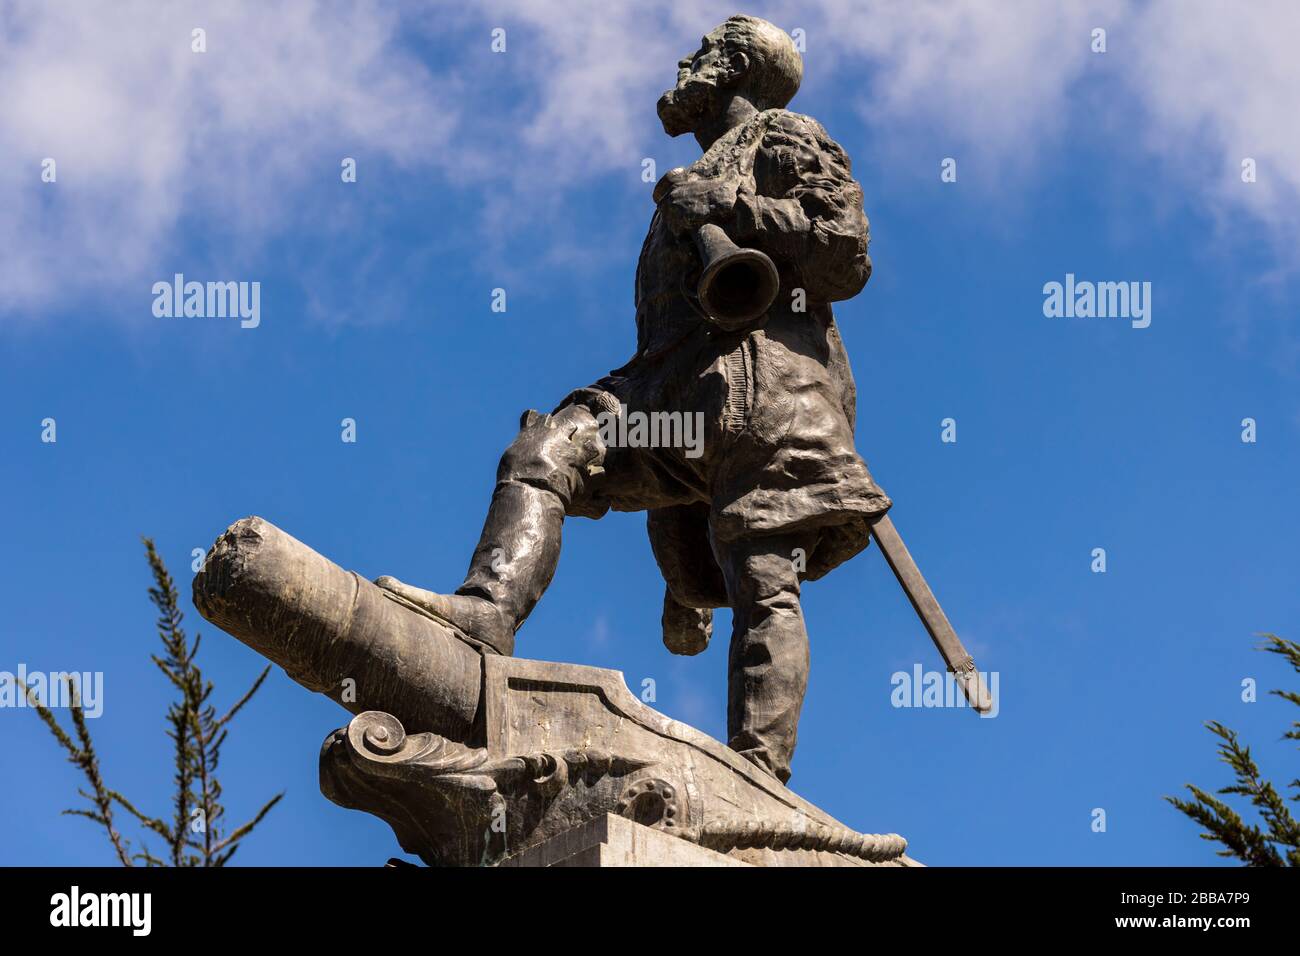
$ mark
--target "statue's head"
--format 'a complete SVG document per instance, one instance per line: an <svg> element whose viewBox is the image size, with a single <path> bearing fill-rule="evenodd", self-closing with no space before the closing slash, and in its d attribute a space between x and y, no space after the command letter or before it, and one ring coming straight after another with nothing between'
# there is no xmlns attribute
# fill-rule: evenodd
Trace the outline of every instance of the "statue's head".
<svg viewBox="0 0 1300 956"><path fill-rule="evenodd" d="M676 87L662 94L656 109L666 132L673 137L695 131L703 121L716 115L737 94L745 97L759 110L784 107L798 90L802 75L802 60L790 37L769 21L737 14L731 17L704 37L698 50L679 61Z"/></svg>

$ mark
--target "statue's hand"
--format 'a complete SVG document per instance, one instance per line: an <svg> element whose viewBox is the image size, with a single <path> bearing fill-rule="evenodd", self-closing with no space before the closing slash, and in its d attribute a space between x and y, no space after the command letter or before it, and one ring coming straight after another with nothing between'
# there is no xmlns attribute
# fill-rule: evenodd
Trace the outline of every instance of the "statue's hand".
<svg viewBox="0 0 1300 956"><path fill-rule="evenodd" d="M732 218L737 197L737 181L733 179L704 179L683 182L673 187L660 204L660 209L670 230L677 235L687 235L705 223L720 223Z"/></svg>
<svg viewBox="0 0 1300 956"><path fill-rule="evenodd" d="M690 656L698 654L708 647L712 635L713 613L712 609L700 609L683 606L672 597L671 592L666 591L662 619L662 636L665 647L674 654Z"/></svg>

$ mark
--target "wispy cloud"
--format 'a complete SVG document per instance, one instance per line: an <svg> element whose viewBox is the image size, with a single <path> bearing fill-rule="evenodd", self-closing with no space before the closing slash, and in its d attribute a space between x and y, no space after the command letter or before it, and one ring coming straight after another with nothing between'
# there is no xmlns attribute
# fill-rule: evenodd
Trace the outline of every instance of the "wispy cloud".
<svg viewBox="0 0 1300 956"><path fill-rule="evenodd" d="M338 158L361 146L369 158L420 169L482 194L481 233L506 243L517 226L581 201L592 177L624 174L631 195L643 157L664 144L651 105L697 37L734 10L729 2L638 4L501 0L484 4L249 2L169 4L132 0L107 6L52 0L0 0L0 81L7 95L0 121L0 204L0 314L28 313L153 275L179 236L198 230L210 247L248 258L270 239L328 219L328 210L299 207L294 197L337 171ZM809 82L841 91L884 148L940 138L979 169L1019 165L1031 178L1044 159L1067 157L1072 136L1106 137L1118 165L1139 154L1185 185L1188 203L1221 227L1241 220L1262 227L1275 241L1277 269L1300 265L1300 127L1290 119L1300 95L1300 61L1289 47L1300 28L1300 8L1280 0L1231 9L1207 0L1065 4L924 0L903 4L857 0L775 1L749 5L785 28L806 31ZM58 160L57 190L39 183L40 162ZM1259 163L1259 182L1240 183L1240 160L1248 155ZM488 53L491 28L506 28L508 53ZM208 54L191 53L191 29L207 29ZM1090 52L1094 27L1107 29L1107 54ZM994 202L998 178L986 178Z"/></svg>
<svg viewBox="0 0 1300 956"><path fill-rule="evenodd" d="M111 291L153 269L184 223L218 243L250 253L294 213L294 193L313 177L338 176L339 160L356 148L399 164L422 162L437 152L455 118L428 69L400 44L401 19L385 6L315 2L170 4L133 0L108 5L39 0L9 0L0 5L0 87L6 91L0 118L0 205L0 313L37 308L85 293ZM56 161L57 184L41 183L42 161ZM192 52L192 29L205 29L207 53Z"/></svg>
<svg viewBox="0 0 1300 956"><path fill-rule="evenodd" d="M1157 0L1133 18L1133 34L1138 48L1128 77L1146 112L1139 136L1145 148L1161 157L1171 174L1200 184L1204 190L1196 197L1204 212L1219 219L1240 214L1269 227L1288 248L1289 268L1300 263L1293 246L1300 237L1300 123L1294 118L1300 98L1300 59L1294 50L1300 31L1300 6L1283 0L1267 0L1240 8L1204 1ZM1257 161L1257 182L1242 183L1241 162L1247 157Z"/></svg>

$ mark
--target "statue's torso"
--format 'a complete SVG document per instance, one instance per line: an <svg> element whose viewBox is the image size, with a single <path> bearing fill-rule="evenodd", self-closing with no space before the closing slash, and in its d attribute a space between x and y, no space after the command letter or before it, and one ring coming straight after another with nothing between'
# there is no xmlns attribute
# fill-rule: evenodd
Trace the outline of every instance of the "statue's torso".
<svg viewBox="0 0 1300 956"><path fill-rule="evenodd" d="M705 424L705 455L694 462L666 450L676 472L693 474L712 505L711 526L724 538L806 525L841 526L842 532L829 566L866 545L866 518L889 507L854 448L855 383L829 304L793 294L804 279L799 262L766 247L780 274L782 288L768 313L747 330L723 332L701 315L691 299L700 264L692 237L675 235L662 211L656 209L640 254L635 283L637 355L600 384L633 410L702 412ZM772 181L786 174L781 157L766 154L764 133L775 121L811 122L783 111L770 111L729 132L686 172L689 177L736 176L753 195L786 196Z"/></svg>

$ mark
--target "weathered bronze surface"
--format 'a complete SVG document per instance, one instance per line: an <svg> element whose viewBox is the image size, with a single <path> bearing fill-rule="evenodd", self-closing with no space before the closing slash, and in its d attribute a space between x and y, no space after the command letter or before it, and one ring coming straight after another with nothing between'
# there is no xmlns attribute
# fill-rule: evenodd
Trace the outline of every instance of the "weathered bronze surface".
<svg viewBox="0 0 1300 956"><path fill-rule="evenodd" d="M220 537L194 583L195 603L203 615L282 666L295 680L338 701L357 716L327 739L321 754L321 787L331 800L387 819L404 847L431 863L465 865L559 858L563 833L607 833L610 813L744 862L766 865L910 865L901 836L856 833L786 789L810 663L799 590L867 547L874 524L887 556L950 665L970 660L885 516L891 504L854 448L855 384L830 305L859 293L869 277L868 225L847 155L814 119L784 109L802 80L802 60L788 36L766 21L736 15L708 34L678 65L677 84L660 98L657 112L668 135L694 134L704 154L688 168L671 170L654 188L655 210L635 274L637 351L627 364L564 398L548 415L529 410L500 463L486 521L463 584L441 594L382 576L374 584L342 569L260 518L243 519ZM714 608L730 607L734 623L729 652L728 747L645 706L628 692L618 672L513 658L516 633L553 579L565 517L601 517L610 510L647 512L649 538L666 584L662 620L663 643L676 654L696 654L709 646Z"/></svg>
<svg viewBox="0 0 1300 956"><path fill-rule="evenodd" d="M600 517L609 510L649 512L648 533L665 580L664 643L676 653L694 653L706 646L714 607L732 608L728 730L731 747L783 781L788 779L809 667L808 640L800 607L801 581L820 577L867 546L872 522L891 506L853 446L855 385L829 303L858 294L870 275L868 224L847 154L814 119L784 109L802 80L802 61L788 35L765 21L737 15L714 30L679 64L677 85L661 97L657 110L668 135L693 134L705 152L691 167L668 172L653 191L656 205L636 275L637 353L626 365L564 399L550 415L526 414L519 434L501 460L494 497L466 579L452 595L435 593L385 577L376 582L505 655L513 653L515 634L550 582L558 560L565 516ZM703 440L699 448L612 443L599 418L614 413L631 420L666 413L702 416Z"/></svg>

